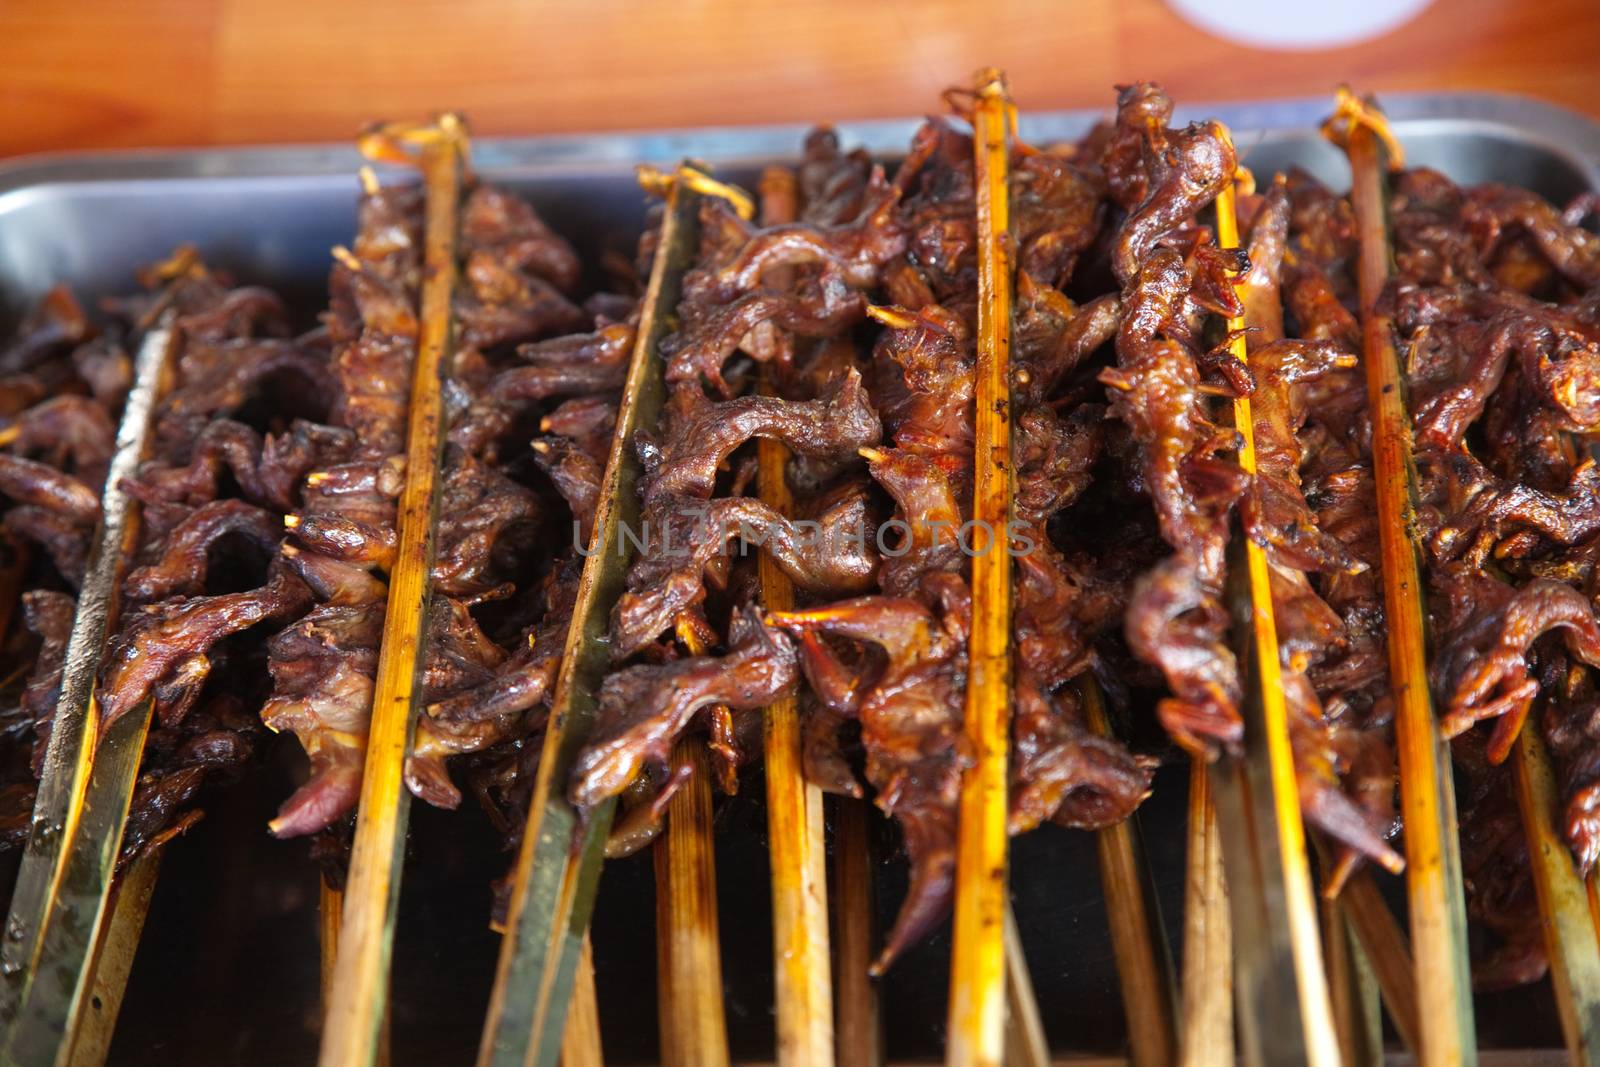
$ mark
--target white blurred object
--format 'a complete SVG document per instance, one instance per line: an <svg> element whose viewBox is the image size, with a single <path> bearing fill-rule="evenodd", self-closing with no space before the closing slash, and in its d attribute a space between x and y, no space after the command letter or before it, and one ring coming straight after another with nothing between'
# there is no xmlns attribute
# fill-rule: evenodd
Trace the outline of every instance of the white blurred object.
<svg viewBox="0 0 1600 1067"><path fill-rule="evenodd" d="M1323 49L1349 45L1378 37L1404 24L1430 5L1431 0L1335 0L1331 3L1302 3L1293 7L1278 0L1167 0L1173 10L1202 29L1239 44L1266 49L1295 50Z"/></svg>

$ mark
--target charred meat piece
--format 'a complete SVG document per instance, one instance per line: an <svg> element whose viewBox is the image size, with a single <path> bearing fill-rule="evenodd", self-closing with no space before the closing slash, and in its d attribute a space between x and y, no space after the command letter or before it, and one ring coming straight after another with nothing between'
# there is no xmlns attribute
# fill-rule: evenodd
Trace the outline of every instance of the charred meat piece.
<svg viewBox="0 0 1600 1067"><path fill-rule="evenodd" d="M739 710L758 708L792 691L798 677L794 647L784 635L769 630L748 610L739 614L730 630L730 643L726 655L688 657L658 665L636 665L609 675L599 692L594 728L574 764L568 798L576 805L585 809L622 792L646 764L664 768L675 741L698 711L716 704Z"/></svg>
<svg viewBox="0 0 1600 1067"><path fill-rule="evenodd" d="M867 757L865 774L877 791L876 804L901 827L912 868L911 886L872 971L880 974L909 945L917 940L948 911L954 883L956 811L961 771L969 762L961 720L970 603L964 581L947 574L939 584L940 614L919 599L877 596L840 602L824 608L768 614L767 623L799 637L814 633L878 646L886 661L873 685L834 689L829 682L850 677L821 641L803 642L799 656L809 684L831 711L859 719Z"/></svg>
<svg viewBox="0 0 1600 1067"><path fill-rule="evenodd" d="M708 499L714 491L717 471L737 447L756 437L779 439L791 452L808 457L840 461L853 458L859 448L879 443L882 431L878 416L869 401L859 375L850 372L835 382L827 395L814 401L788 401L767 397L744 397L719 403L706 403L683 415L660 442L641 437L639 445L646 470L645 500L661 494Z"/></svg>

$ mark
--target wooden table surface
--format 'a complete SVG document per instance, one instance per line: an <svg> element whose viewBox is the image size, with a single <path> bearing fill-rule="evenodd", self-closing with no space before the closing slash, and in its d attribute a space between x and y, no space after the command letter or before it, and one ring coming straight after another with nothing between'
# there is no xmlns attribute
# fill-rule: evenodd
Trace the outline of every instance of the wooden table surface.
<svg viewBox="0 0 1600 1067"><path fill-rule="evenodd" d="M344 139L369 119L417 117L444 109L462 109L478 133L523 133L900 116L940 110L939 92L988 64L1004 66L1023 108L1111 106L1113 84L1139 78L1159 79L1181 100L1194 102L1328 93L1340 80L1373 90L1473 89L1521 92L1600 116L1600 5L1591 0L1440 0L1408 25L1360 46L1312 52L1269 52L1238 47L1193 29L1157 0L845 0L624 2L620 0L391 0L382 4L303 0L0 0L0 155L52 149Z"/></svg>

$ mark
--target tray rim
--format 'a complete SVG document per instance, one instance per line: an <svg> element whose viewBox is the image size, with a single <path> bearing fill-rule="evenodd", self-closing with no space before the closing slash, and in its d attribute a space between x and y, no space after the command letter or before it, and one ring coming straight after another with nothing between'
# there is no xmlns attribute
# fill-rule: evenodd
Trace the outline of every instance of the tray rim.
<svg viewBox="0 0 1600 1067"><path fill-rule="evenodd" d="M361 162L352 144L318 143L60 151L26 154L0 160L0 204L19 191L64 184L211 179L321 179L350 175ZM700 126L518 136L487 136L473 140L474 165L487 177L531 170L550 175L631 166L638 162L671 162L687 156L726 165L793 156L802 136L816 123L779 123L736 126ZM1594 188L1600 188L1600 120L1533 97L1497 92L1383 93L1382 101L1399 135L1444 129L1477 130L1527 142L1568 160ZM1178 121L1215 117L1231 126L1242 145L1265 133L1280 141L1317 139L1316 128L1332 107L1329 95L1178 106ZM859 144L876 153L900 152L920 118L845 120L835 124L846 144ZM1111 113L1105 108L1023 112L1021 128L1025 138L1044 141L1075 136Z"/></svg>

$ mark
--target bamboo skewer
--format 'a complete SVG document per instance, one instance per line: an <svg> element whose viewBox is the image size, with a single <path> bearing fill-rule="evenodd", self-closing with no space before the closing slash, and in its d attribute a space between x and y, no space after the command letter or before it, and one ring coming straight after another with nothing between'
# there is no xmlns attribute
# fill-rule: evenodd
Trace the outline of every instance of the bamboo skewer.
<svg viewBox="0 0 1600 1067"><path fill-rule="evenodd" d="M333 980L334 967L338 951L339 929L344 897L343 891L330 886L319 874L318 878L319 892L319 951L322 1009L325 1015L330 1002Z"/></svg>
<svg viewBox="0 0 1600 1067"><path fill-rule="evenodd" d="M686 736L675 746L667 781L683 781L667 801L666 830L653 849L657 893L658 1007L662 1063L668 1067L718 1067L728 1062L716 896L716 876L712 840L710 767L704 740ZM678 640L692 657L706 651L697 629L682 617L677 628Z"/></svg>
<svg viewBox="0 0 1600 1067"><path fill-rule="evenodd" d="M589 936L585 935L580 954L571 1003L564 1030L561 1054L561 1067L603 1067L604 1063L596 992L592 945Z"/></svg>
<svg viewBox="0 0 1600 1067"><path fill-rule="evenodd" d="M659 995L658 1009L663 1063L671 1067L718 1067L728 1062L717 911L709 762L705 742L697 738L683 738L675 748L669 780L684 781L667 801L667 831L656 846ZM695 172L680 172L679 179L703 194L726 197L742 217L748 217L754 206L741 191ZM703 655L707 648L699 630L686 614L677 620L677 638L691 656ZM711 709L711 719L729 714L723 706ZM773 835L774 852L785 842Z"/></svg>
<svg viewBox="0 0 1600 1067"><path fill-rule="evenodd" d="M127 555L137 537L139 512L121 486L121 480L135 473L146 452L151 414L164 386L173 340L170 330L160 329L148 333L139 350L134 387L128 396L102 498L101 515L76 610L31 827L7 923L8 935L0 944L0 972L5 976L0 991L0 1023L13 1018L26 979L24 969L31 967L49 900L58 857L76 822L87 782L86 763L98 724L92 712L92 693L101 651L109 635Z"/></svg>
<svg viewBox="0 0 1600 1067"><path fill-rule="evenodd" d="M632 443L635 430L656 423L664 395L659 344L671 327L684 273L691 265L698 239L698 195L688 180L664 183L650 172L641 180L662 186L669 199L641 314L637 339L625 383L595 521L553 699L552 710L515 871L508 916L478 1060L479 1067L557 1063L573 982L615 804L611 800L580 816L566 799L567 776L592 719L596 689L608 666L607 634L611 607L622 590L631 554L621 528L638 523L636 486L640 468Z"/></svg>
<svg viewBox="0 0 1600 1067"><path fill-rule="evenodd" d="M973 121L977 176L978 262L979 283L975 417L973 519L979 532L972 562L972 622L964 724L975 764L963 773L960 798L947 1062L952 1067L998 1067L1003 1053L1005 1022L1005 957L1003 932L1007 891L1007 768L1010 695L1010 575L1007 530L1011 508L1009 381L1012 281L1009 239L1009 133L1013 110L1002 74L993 69L980 72Z"/></svg>
<svg viewBox="0 0 1600 1067"><path fill-rule="evenodd" d="M1514 758L1519 805L1540 907L1551 978L1568 1051L1573 1063L1600 1064L1600 917L1594 913L1594 878L1578 879L1560 824L1562 817L1560 794L1550 756L1538 727L1525 725L1519 732ZM1561 451L1569 465L1578 463L1578 444L1569 436L1560 437Z"/></svg>
<svg viewBox="0 0 1600 1067"><path fill-rule="evenodd" d="M876 985L870 980L869 969L874 956L874 871L868 823L869 811L866 801L838 797L834 810L834 841L833 900L837 925L837 1043L839 1067L883 1067L884 1047Z"/></svg>
<svg viewBox="0 0 1600 1067"><path fill-rule="evenodd" d="M1358 1004L1347 995L1360 986L1360 1000L1372 993L1369 971L1353 950L1345 951L1345 921L1328 915L1329 906L1342 913L1342 908L1324 902L1324 942L1328 947L1328 971L1336 1015L1340 1020L1341 1043L1347 1059L1353 1051L1365 1056L1381 1054L1381 1040L1370 1040L1370 1034L1356 1034L1349 1027L1369 1023L1355 1009L1365 1012L1365 1002ZM1251 274L1247 274L1240 288L1246 323L1252 331L1251 340L1255 345L1268 344L1283 337L1281 296L1276 287ZM1386 975L1409 973L1409 957L1405 955L1404 939L1387 936L1393 929L1375 929L1370 914L1361 929L1373 935L1364 939L1363 944L1370 954L1384 957ZM1408 1014L1408 1021L1414 1023L1414 1005ZM1229 219L1229 230L1236 229L1235 220ZM1404 1013L1406 1005L1397 998L1396 1002ZM1393 966L1398 959L1404 969ZM1230 239L1236 242L1239 236L1233 233ZM1414 1024L1404 1031L1414 1033ZM1336 872L1334 880L1343 880Z"/></svg>
<svg viewBox="0 0 1600 1067"><path fill-rule="evenodd" d="M780 1066L832 1064L834 1050L822 790L803 779L798 700L792 696L780 699L767 709L764 732L770 853L773 876L774 959L777 1018L777 1061ZM793 589L768 582L773 576L788 584L787 576L763 553L760 563L766 609L785 611L794 608ZM788 510L768 494L769 472L776 465L776 478L783 479L783 445L763 440L760 453L762 498L782 514ZM768 443L781 454L769 460ZM860 802L846 799L846 803L859 809Z"/></svg>
<svg viewBox="0 0 1600 1067"><path fill-rule="evenodd" d="M153 894L160 866L160 851L139 854L119 880L104 933L97 943L92 956L89 1005L71 1038L65 1061L70 1067L101 1067L106 1061L127 982Z"/></svg>
<svg viewBox="0 0 1600 1067"><path fill-rule="evenodd" d="M1366 1011L1376 989L1371 980L1375 970L1389 977L1410 975L1410 959L1403 935L1399 935L1390 915L1385 925L1378 915L1388 916L1380 899L1376 902L1380 912L1362 910L1363 922L1352 924L1344 904L1331 901L1353 868L1336 864L1324 881L1323 923L1330 985L1340 1026L1341 1042L1347 1061L1354 1054L1364 1058L1382 1054L1381 1040L1353 1030L1371 1024ZM1251 334L1247 348L1269 344L1284 337L1282 296L1275 281L1252 271L1247 274L1239 292ZM1408 989L1400 989L1408 980L1398 985L1392 982L1383 991L1405 1018L1400 1028L1404 1034L1415 1034L1414 998ZM1347 928L1353 928L1361 940L1362 954L1346 946ZM1360 874L1365 894L1376 900L1376 891L1365 874ZM1381 967L1368 967L1369 958L1380 958ZM1323 865L1328 865L1328 856L1319 849Z"/></svg>
<svg viewBox="0 0 1600 1067"><path fill-rule="evenodd" d="M1419 1062L1427 1066L1473 1062L1476 1056L1454 795L1448 747L1438 733L1428 686L1425 617L1419 549L1414 540L1416 481L1402 371L1390 318L1376 307L1392 268L1384 177L1386 148L1393 141L1381 117L1344 91L1334 123L1342 124L1343 143L1352 171L1352 200L1360 236L1359 286L1369 404L1372 412L1374 477L1380 526L1382 571L1407 859L1407 889L1418 995Z"/></svg>
<svg viewBox="0 0 1600 1067"><path fill-rule="evenodd" d="M1222 848L1207 767L1197 761L1190 767L1182 983L1182 1011L1180 1063L1189 1067L1234 1061L1232 937L1227 886L1224 878Z"/></svg>
<svg viewBox="0 0 1600 1067"><path fill-rule="evenodd" d="M1414 962L1407 938L1369 873L1364 870L1357 872L1347 880L1338 898L1340 908L1364 955L1380 994L1381 1001L1404 1045L1414 1053L1418 1045L1417 993L1414 977Z"/></svg>
<svg viewBox="0 0 1600 1067"><path fill-rule="evenodd" d="M320 1056L323 1067L355 1067L377 1063L388 1003L389 975L409 810L409 794L403 785L403 766L413 733L426 627L445 421L440 387L452 343L451 324L464 137L458 123L446 115L436 126L397 133L396 139L416 146L426 191L425 268L421 297L421 333L412 379L408 424L405 483L398 502L398 552L391 572L354 841Z"/></svg>
<svg viewBox="0 0 1600 1067"><path fill-rule="evenodd" d="M687 778L668 801L667 830L654 848L657 894L657 923L661 1060L666 1067L726 1067L728 1057L716 902L715 867L711 836L711 806L710 767L703 741L688 737L680 741L672 756L671 777L687 772Z"/></svg>
<svg viewBox="0 0 1600 1067"><path fill-rule="evenodd" d="M1005 910L1004 931L1006 975L1007 1025L1005 1037L1005 1063L1010 1067L1050 1067L1051 1057L1022 944L1021 936L1012 907L1008 902Z"/></svg>
<svg viewBox="0 0 1600 1067"><path fill-rule="evenodd" d="M1139 1067L1163 1067L1176 1061L1178 1046L1171 969L1159 913L1153 908L1153 898L1136 816L1096 833L1103 889L1127 1024L1131 1062ZM1098 683L1086 676L1079 688L1090 730L1107 738L1113 733ZM1229 985L1226 953L1206 978L1215 983L1221 973L1224 987Z"/></svg>
<svg viewBox="0 0 1600 1067"><path fill-rule="evenodd" d="M116 861L154 704L148 698L113 722L102 735L86 739L87 759L93 772L81 800L81 811L70 835L71 849L63 854L39 945L34 978L27 989L0 1064L56 1063L80 1024L92 979L92 955L109 915Z"/></svg>
<svg viewBox="0 0 1600 1067"><path fill-rule="evenodd" d="M1578 875L1569 850L1555 823L1561 800L1545 746L1535 727L1523 726L1513 752L1517 790L1543 924L1551 976L1567 1050L1574 1064L1600 1064L1600 947L1583 880Z"/></svg>
<svg viewBox="0 0 1600 1067"><path fill-rule="evenodd" d="M123 571L138 535L139 512L121 486L144 458L155 405L168 378L176 337L164 324L149 331L142 342L102 500L102 510L74 620L30 832L0 952L0 975L5 976L0 1016L6 1036L0 1063L56 1062L80 1018L91 976L92 955L106 912L114 867L149 714L149 703L126 713L103 738L93 691L100 660L116 611ZM172 271L184 273L194 265L192 252L173 258ZM91 785L90 764L98 770Z"/></svg>
<svg viewBox="0 0 1600 1067"><path fill-rule="evenodd" d="M833 995L830 968L827 874L822 791L803 776L798 697L787 695L765 709L763 733L769 846L772 875L777 1051L778 1067L824 1067L834 1062ZM785 476L788 451L782 443L765 437L758 442L758 492L761 500L783 517L793 518L794 501ZM793 171L773 166L763 174L760 191L761 222L769 226L794 221L798 214L798 188ZM757 559L764 608L787 612L795 607L794 583L765 551ZM763 388L772 386L763 366Z"/></svg>
<svg viewBox="0 0 1600 1067"><path fill-rule="evenodd" d="M1381 1067L1383 1059L1382 1029L1378 993L1371 969L1355 943L1340 903L1323 897L1319 902L1330 992L1342 1059L1347 1067Z"/></svg>
<svg viewBox="0 0 1600 1067"><path fill-rule="evenodd" d="M344 897L344 891L331 886L318 874L319 898L318 907L319 975L322 1013L326 1015L331 996ZM380 1032L377 1061L378 1067L387 1067L390 1061L390 1023L387 1012Z"/></svg>
<svg viewBox="0 0 1600 1067"><path fill-rule="evenodd" d="M670 1067L684 1067L702 1062L710 1067L728 1063L716 897L714 850L712 845L710 771L705 742L697 738L681 739L673 754L669 781L687 771L687 778L668 800L665 833L655 847L659 989L658 1006L662 1062ZM697 183L692 177L687 183L706 195L721 195L730 200L741 217L750 219L755 207L739 189L714 182ZM687 616L680 616L677 626L678 640L692 657L706 651L698 630ZM730 715L726 706L711 708L709 716L715 723ZM737 785L736 771L730 767L724 788L730 791Z"/></svg>
<svg viewBox="0 0 1600 1067"><path fill-rule="evenodd" d="M1324 906L1334 904L1350 936L1354 938L1364 981L1369 978L1376 989L1382 1009L1387 1012L1405 1047L1415 1055L1418 1031L1414 962L1407 938L1367 869L1361 868L1346 876L1335 901L1324 898ZM1332 862L1329 852L1317 839L1319 862L1326 867ZM1337 967L1330 959L1329 971L1331 984Z"/></svg>
<svg viewBox="0 0 1600 1067"><path fill-rule="evenodd" d="M1390 1019L1406 1046L1415 1050L1419 1041L1420 1027L1417 1016L1416 990L1412 977L1414 965L1407 938L1369 874L1362 871L1347 882L1340 896L1341 907L1366 956Z"/></svg>
<svg viewBox="0 0 1600 1067"><path fill-rule="evenodd" d="M1221 820L1231 902L1238 964L1241 1032L1246 1060L1302 1059L1314 1065L1339 1063L1339 1051L1324 968L1282 682L1268 559L1262 547L1245 537L1233 558L1243 557L1243 574L1230 560L1232 605L1237 629L1242 630L1247 754L1232 783L1220 783L1219 802L1234 810ZM1216 199L1217 242L1224 249L1239 248L1235 187L1230 181ZM1234 400L1234 425L1242 440L1239 463L1248 474L1255 471L1254 426L1248 396ZM1243 317L1228 321L1233 356L1248 361ZM1297 1014L1297 1027L1289 1027L1286 1020Z"/></svg>

